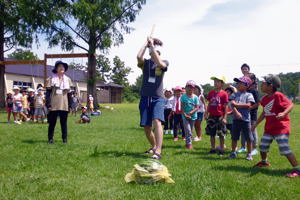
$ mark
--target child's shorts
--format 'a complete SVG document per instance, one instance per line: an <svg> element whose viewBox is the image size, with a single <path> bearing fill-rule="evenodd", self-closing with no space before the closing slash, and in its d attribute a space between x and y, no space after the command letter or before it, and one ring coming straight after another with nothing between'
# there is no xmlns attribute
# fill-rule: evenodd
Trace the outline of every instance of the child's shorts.
<svg viewBox="0 0 300 200"><path fill-rule="evenodd" d="M35 112L34 115L37 116L44 116L45 114L44 109L42 108L35 108Z"/></svg>
<svg viewBox="0 0 300 200"><path fill-rule="evenodd" d="M226 124L227 132L228 130L231 135L232 131L233 124Z"/></svg>
<svg viewBox="0 0 300 200"><path fill-rule="evenodd" d="M238 141L240 137L240 136L242 133L246 141L253 141L253 135L251 133L251 126L250 122L245 121L241 120L233 120L232 136L232 140L234 141Z"/></svg>
<svg viewBox="0 0 300 200"><path fill-rule="evenodd" d="M13 112L16 113L22 112L23 110L23 108L22 107L14 106L13 108Z"/></svg>
<svg viewBox="0 0 300 200"><path fill-rule="evenodd" d="M261 137L260 150L262 152L269 152L269 149L272 142L275 139L277 143L279 148L280 154L284 156L288 156L288 155L292 154L292 153L289 147L288 143L289 135L287 134L272 135L265 133L264 134L262 138Z"/></svg>
<svg viewBox="0 0 300 200"><path fill-rule="evenodd" d="M202 112L197 112L197 119L195 120L204 120L204 113Z"/></svg>
<svg viewBox="0 0 300 200"><path fill-rule="evenodd" d="M7 107L6 110L6 112L11 113L13 110L13 108L9 107Z"/></svg>
<svg viewBox="0 0 300 200"><path fill-rule="evenodd" d="M141 127L148 126L152 127L152 120L157 119L161 121L162 122L164 122L164 113L165 99L161 98L149 97L141 97L139 106L140 114L140 125Z"/></svg>
<svg viewBox="0 0 300 200"><path fill-rule="evenodd" d="M90 123L90 118L86 116L84 116L80 119L82 119L84 123Z"/></svg>
<svg viewBox="0 0 300 200"><path fill-rule="evenodd" d="M32 107L31 107L28 114L30 115L34 115L35 111L36 110Z"/></svg>
<svg viewBox="0 0 300 200"><path fill-rule="evenodd" d="M23 108L22 112L26 115L28 115L28 109L27 108Z"/></svg>
<svg viewBox="0 0 300 200"><path fill-rule="evenodd" d="M225 136L227 132L226 125L222 123L223 118L222 116L220 117L209 116L208 121L207 119L206 133L207 135L212 136L217 136L215 135L221 136Z"/></svg>

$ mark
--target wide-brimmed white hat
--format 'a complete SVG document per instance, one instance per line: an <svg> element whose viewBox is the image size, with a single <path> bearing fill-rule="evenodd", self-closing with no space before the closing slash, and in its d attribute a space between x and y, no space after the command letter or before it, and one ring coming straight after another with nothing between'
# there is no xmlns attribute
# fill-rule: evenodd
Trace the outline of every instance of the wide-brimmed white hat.
<svg viewBox="0 0 300 200"><path fill-rule="evenodd" d="M28 88L27 91L30 92L35 92L35 90L31 88Z"/></svg>
<svg viewBox="0 0 300 200"><path fill-rule="evenodd" d="M20 91L20 88L18 86L14 86L13 89L13 91L18 90Z"/></svg>

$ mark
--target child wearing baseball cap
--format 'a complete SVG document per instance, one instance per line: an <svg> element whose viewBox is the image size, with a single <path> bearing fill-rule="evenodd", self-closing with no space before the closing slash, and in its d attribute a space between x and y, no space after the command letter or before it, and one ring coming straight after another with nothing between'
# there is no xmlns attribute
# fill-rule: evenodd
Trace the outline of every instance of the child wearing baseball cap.
<svg viewBox="0 0 300 200"><path fill-rule="evenodd" d="M251 132L251 118L250 113L251 107L255 102L253 95L246 90L251 86L252 82L250 78L246 76L244 76L240 78L235 78L234 80L237 84L237 89L238 91L232 94L229 99L231 100L231 107L232 105L234 115L232 133L232 151L229 157L231 159L235 159L237 156L236 148L237 150L237 143L242 133L247 143L247 147L248 153L245 159L250 161L253 160L251 152L252 150L252 146L253 136Z"/></svg>
<svg viewBox="0 0 300 200"><path fill-rule="evenodd" d="M199 98L193 93L196 85L194 81L191 80L186 83L186 93L182 95L181 100L181 106L183 110L183 112L182 116L184 128L186 136L186 148L188 149L192 149L192 143L193 129L195 122L197 118L197 112L199 108Z"/></svg>
<svg viewBox="0 0 300 200"><path fill-rule="evenodd" d="M217 153L216 148L215 139L216 135L218 135L220 139L220 149L218 153L221 156L225 155L224 154L224 145L225 137L227 130L226 130L228 102L228 97L227 93L223 90L224 85L226 81L225 77L211 77L211 80L215 81L214 82L214 89L210 91L209 91L207 99L208 101L208 105L205 117L207 121L206 132L206 134L210 136L211 148L210 152L208 153L212 154Z"/></svg>
<svg viewBox="0 0 300 200"><path fill-rule="evenodd" d="M261 99L260 103L263 107L263 111L257 121L252 127L253 131L265 118L266 120L264 130L264 134L261 139L260 148L260 152L262 160L253 167L267 167L271 165L267 160L267 154L269 151L270 146L274 138L278 144L279 150L281 155L286 156L290 163L294 169L290 172L285 175L291 178L300 177L300 166L299 166L295 156L291 151L288 144L289 137L290 131L290 120L289 113L292 111L293 105L286 97L286 96L277 90L281 85L281 81L279 77L274 75L269 75L264 78L261 87L262 92L267 94Z"/></svg>

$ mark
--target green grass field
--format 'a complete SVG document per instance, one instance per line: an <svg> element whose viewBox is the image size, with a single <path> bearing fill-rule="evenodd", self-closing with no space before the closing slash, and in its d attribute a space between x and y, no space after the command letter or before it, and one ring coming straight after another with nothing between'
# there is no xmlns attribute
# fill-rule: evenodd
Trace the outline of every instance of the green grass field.
<svg viewBox="0 0 300 200"><path fill-rule="evenodd" d="M300 178L290 179L283 176L292 168L286 158L279 155L276 142L274 142L269 155L269 160L272 164L271 168L253 169L253 165L260 160L259 156L254 156L254 161L246 161L244 153L235 160L226 159L229 155L230 137L226 139L227 151L226 156L209 155L209 138L205 135L203 141L194 143L194 150L185 150L183 141L173 142L171 135L165 136L162 163L166 165L173 176L176 184L161 184L147 185L127 184L124 180L125 174L131 171L134 164L148 158L143 153L148 147L143 131L139 126L139 119L138 108L136 104L113 105L115 111L105 110L101 116L92 118L92 123L88 125L75 123L76 117L69 117L69 144L63 145L61 139L60 126L57 126L54 145L47 145L47 125L37 124L31 124L15 125L6 123L6 113L0 112L0 200L13 199L125 199L162 199L167 200L172 199L220 199L224 200L229 199L282 199L300 199ZM300 162L300 107L298 104L292 113L292 133L290 137L290 146ZM262 136L262 126L259 126L259 135Z"/></svg>

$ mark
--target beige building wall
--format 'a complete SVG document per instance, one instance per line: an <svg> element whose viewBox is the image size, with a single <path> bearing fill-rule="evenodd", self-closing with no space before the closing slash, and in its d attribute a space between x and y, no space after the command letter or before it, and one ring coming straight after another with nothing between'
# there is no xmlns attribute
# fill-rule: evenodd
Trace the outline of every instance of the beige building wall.
<svg viewBox="0 0 300 200"><path fill-rule="evenodd" d="M37 85L40 84L44 85L44 79L41 77L36 77L21 75L7 73L5 74L6 80L6 85L7 91L12 91L13 85L13 81L29 82L32 83L32 88L35 89L36 89ZM84 82L73 82L74 86L75 87L76 87L79 92L86 91L86 83Z"/></svg>

